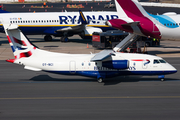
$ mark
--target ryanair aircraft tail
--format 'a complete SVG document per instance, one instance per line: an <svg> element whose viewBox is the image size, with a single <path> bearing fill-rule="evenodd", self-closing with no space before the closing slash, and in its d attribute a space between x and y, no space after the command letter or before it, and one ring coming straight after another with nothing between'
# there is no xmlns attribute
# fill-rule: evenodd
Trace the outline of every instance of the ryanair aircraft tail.
<svg viewBox="0 0 180 120"><path fill-rule="evenodd" d="M6 61L14 63L15 60L22 58L30 57L33 53L35 51L36 47L30 43L27 37L19 30L17 25L9 24L11 25L7 24L2 25L4 26L5 32L7 36L9 43L12 49L13 53L15 57L15 59L11 59Z"/></svg>

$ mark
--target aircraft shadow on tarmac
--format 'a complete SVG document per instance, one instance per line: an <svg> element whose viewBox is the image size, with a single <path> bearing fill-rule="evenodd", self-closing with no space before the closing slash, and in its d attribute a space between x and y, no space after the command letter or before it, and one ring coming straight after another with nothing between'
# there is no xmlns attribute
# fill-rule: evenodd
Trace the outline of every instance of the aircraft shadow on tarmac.
<svg viewBox="0 0 180 120"><path fill-rule="evenodd" d="M144 82L157 81L157 82L159 81L160 83L160 79L157 78L157 76L152 77L148 78L144 78L141 76L117 76L119 77L110 78L106 78L108 79L104 80L104 85L114 85L124 82L138 82L142 81ZM76 79L72 78L73 79L69 78L54 78L48 75L44 74L43 75L39 75L31 78L30 81L47 82L97 82L95 78L80 78ZM177 79L167 78L169 77L165 78L165 81L179 81L179 79Z"/></svg>

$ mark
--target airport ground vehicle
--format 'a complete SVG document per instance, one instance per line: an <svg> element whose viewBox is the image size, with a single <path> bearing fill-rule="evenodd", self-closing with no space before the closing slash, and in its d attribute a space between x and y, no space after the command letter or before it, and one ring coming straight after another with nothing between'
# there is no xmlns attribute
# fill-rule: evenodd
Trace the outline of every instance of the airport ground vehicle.
<svg viewBox="0 0 180 120"><path fill-rule="evenodd" d="M114 47L126 37L129 33L118 30L111 30L113 31L101 32L103 33L95 32L93 33L92 40L92 45L93 47L102 49L107 48L112 48ZM144 46L148 47L155 46L159 46L160 44L160 40L153 38L144 37L140 37L137 41L142 41L138 43L140 43L140 47L144 47ZM133 44L132 44L131 47L135 45ZM137 43L134 44L137 46Z"/></svg>

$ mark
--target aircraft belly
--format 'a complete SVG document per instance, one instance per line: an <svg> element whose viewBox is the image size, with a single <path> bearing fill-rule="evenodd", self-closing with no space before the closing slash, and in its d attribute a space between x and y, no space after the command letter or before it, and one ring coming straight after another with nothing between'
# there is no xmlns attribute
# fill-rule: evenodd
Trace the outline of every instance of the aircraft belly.
<svg viewBox="0 0 180 120"><path fill-rule="evenodd" d="M116 76L131 75L163 75L175 73L177 71L129 71L125 70L127 71L75 71L77 72L73 75L78 75L90 77L95 77L96 79L98 75L103 74L105 78L116 77ZM67 75L71 74L68 69L68 71L61 70L63 71L50 71L44 70L44 71L52 73L60 74L64 74Z"/></svg>

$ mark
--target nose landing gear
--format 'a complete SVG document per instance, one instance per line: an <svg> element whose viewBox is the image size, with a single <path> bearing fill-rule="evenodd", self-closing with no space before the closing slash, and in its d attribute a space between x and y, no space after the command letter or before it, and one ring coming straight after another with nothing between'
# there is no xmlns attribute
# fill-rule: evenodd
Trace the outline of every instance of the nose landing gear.
<svg viewBox="0 0 180 120"><path fill-rule="evenodd" d="M166 76L163 75L159 75L158 78L163 82L164 81L164 77Z"/></svg>

